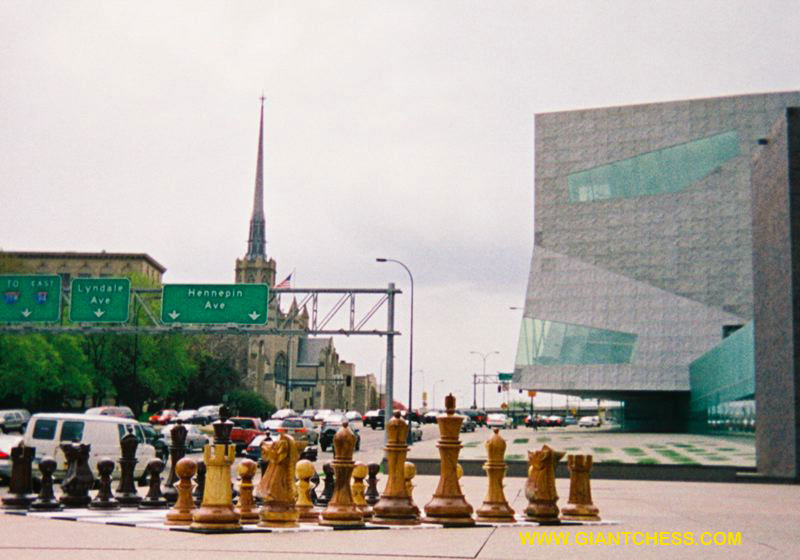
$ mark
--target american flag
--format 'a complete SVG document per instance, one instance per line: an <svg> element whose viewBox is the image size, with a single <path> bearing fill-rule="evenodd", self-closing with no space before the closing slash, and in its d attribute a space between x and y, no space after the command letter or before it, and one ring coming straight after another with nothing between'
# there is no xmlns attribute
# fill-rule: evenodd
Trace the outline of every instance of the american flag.
<svg viewBox="0 0 800 560"><path fill-rule="evenodd" d="M275 288L279 289L290 288L291 282L292 273L290 273L285 279L275 286Z"/></svg>

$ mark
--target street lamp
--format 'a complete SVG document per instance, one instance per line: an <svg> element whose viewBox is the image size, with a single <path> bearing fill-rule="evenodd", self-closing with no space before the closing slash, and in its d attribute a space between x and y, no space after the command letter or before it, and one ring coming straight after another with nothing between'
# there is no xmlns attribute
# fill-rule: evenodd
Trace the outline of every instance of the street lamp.
<svg viewBox="0 0 800 560"><path fill-rule="evenodd" d="M485 390L486 384L485 380L486 370L486 361L488 357L493 354L499 354L499 351L491 351L484 354L476 351L470 351L470 354L475 354L481 357L483 362L483 373L482 378L483 386L482 407L485 411L486 408L485 403ZM477 408L475 401L473 407Z"/></svg>
<svg viewBox="0 0 800 560"><path fill-rule="evenodd" d="M408 417L410 426L412 407L413 366L413 343L414 337L413 333L414 305L414 281L413 276L409 268L399 260L386 258L376 258L376 262L384 263L391 262L398 264L403 267L409 276L410 282L410 313L409 344L409 383L408 406ZM409 428L407 441L409 446L413 444L413 439L411 430Z"/></svg>
<svg viewBox="0 0 800 560"><path fill-rule="evenodd" d="M436 402L436 387L437 383L440 383L445 382L445 379L440 379L433 382L433 402L432 400L433 405L432 409L436 410L437 409Z"/></svg>

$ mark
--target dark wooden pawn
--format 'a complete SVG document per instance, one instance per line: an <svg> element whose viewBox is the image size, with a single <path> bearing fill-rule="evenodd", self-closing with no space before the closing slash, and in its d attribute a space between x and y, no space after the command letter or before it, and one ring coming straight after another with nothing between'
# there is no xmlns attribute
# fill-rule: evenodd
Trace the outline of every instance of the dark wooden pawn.
<svg viewBox="0 0 800 560"><path fill-rule="evenodd" d="M91 501L89 490L93 487L95 479L88 463L92 445L87 444L66 443L59 445L66 457L68 466L65 477L61 484L63 492L59 502L67 508L86 508Z"/></svg>
<svg viewBox="0 0 800 560"><path fill-rule="evenodd" d="M319 498L316 491L317 488L321 482L319 475L316 470L310 479L312 485L308 491L309 498L314 506L317 506L319 503Z"/></svg>
<svg viewBox="0 0 800 560"><path fill-rule="evenodd" d="M129 430L127 434L121 438L120 442L121 452L121 457L119 461L121 476L116 491L116 499L122 506L134 507L138 506L142 499L137 490L134 472L137 463L136 452L138 445L138 441L134 434Z"/></svg>
<svg viewBox="0 0 800 560"><path fill-rule="evenodd" d="M36 449L25 445L23 440L18 445L12 448L10 453L12 468L8 494L2 498L3 509L27 509L36 497L33 493L32 476L32 464Z"/></svg>
<svg viewBox="0 0 800 560"><path fill-rule="evenodd" d="M201 505L203 497L205 485L206 467L205 463L202 459L197 461L197 468L195 480L196 484L195 489L192 495L193 495L195 505L199 507Z"/></svg>
<svg viewBox="0 0 800 560"><path fill-rule="evenodd" d="M121 508L120 504L115 498L111 488L112 482L112 476L115 466L114 460L104 456L97 464L97 469L100 476L99 489L97 494L89 505L89 509L110 510L115 510Z"/></svg>
<svg viewBox="0 0 800 560"><path fill-rule="evenodd" d="M64 507L55 499L54 488L53 474L57 468L57 463L51 456L45 456L39 464L39 469L42 475L41 486L39 494L36 500L30 504L30 509L36 511L60 511Z"/></svg>
<svg viewBox="0 0 800 560"><path fill-rule="evenodd" d="M161 493L161 473L165 467L164 462L157 458L149 460L147 467L147 472L149 476L149 489L147 495L142 500L139 505L139 509L163 509L168 507L168 503Z"/></svg>
<svg viewBox="0 0 800 560"><path fill-rule="evenodd" d="M378 481L377 475L380 470L380 464L376 463L368 463L368 470L367 489L365 493L365 500L370 506L374 506L380 499L380 494L377 487Z"/></svg>
<svg viewBox="0 0 800 560"><path fill-rule="evenodd" d="M318 499L318 504L322 506L327 506L333 496L335 485L334 474L334 470L331 462L326 462L323 466L323 472L325 476L324 481L324 486L321 495Z"/></svg>
<svg viewBox="0 0 800 560"><path fill-rule="evenodd" d="M186 446L185 444L188 430L179 419L176 425L171 427L169 452L170 456L170 470L162 489L162 494L169 504L173 504L177 501L178 495L175 485L178 481L175 470L178 461L184 457L186 453Z"/></svg>

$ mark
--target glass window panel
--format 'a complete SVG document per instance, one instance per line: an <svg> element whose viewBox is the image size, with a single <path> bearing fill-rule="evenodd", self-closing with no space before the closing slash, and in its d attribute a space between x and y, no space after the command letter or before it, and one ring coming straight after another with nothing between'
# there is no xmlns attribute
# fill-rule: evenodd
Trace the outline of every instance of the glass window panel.
<svg viewBox="0 0 800 560"><path fill-rule="evenodd" d="M84 428L84 421L64 421L62 425L60 441L79 442L81 441Z"/></svg>
<svg viewBox="0 0 800 560"><path fill-rule="evenodd" d="M33 439L48 440L54 440L57 425L57 421L51 420L38 419L34 426Z"/></svg>
<svg viewBox="0 0 800 560"><path fill-rule="evenodd" d="M637 334L614 331L581 325L576 325L553 321L525 318L521 326L516 359L516 366L537 365L630 363L637 338Z"/></svg>

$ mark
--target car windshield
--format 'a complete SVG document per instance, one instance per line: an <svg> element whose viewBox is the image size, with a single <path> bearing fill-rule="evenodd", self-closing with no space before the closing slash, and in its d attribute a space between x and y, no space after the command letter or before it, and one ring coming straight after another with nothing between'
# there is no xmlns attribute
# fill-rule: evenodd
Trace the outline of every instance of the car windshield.
<svg viewBox="0 0 800 560"><path fill-rule="evenodd" d="M265 422L265 427L268 429L274 429L282 426L283 421L281 420L267 420L269 421Z"/></svg>
<svg viewBox="0 0 800 560"><path fill-rule="evenodd" d="M282 425L283 427L292 428L302 428L304 425L302 420L300 419L286 419L288 420L284 420Z"/></svg>
<svg viewBox="0 0 800 560"><path fill-rule="evenodd" d="M256 429L256 425L254 420L245 418L232 418L231 421L234 425L234 426L245 429Z"/></svg>

